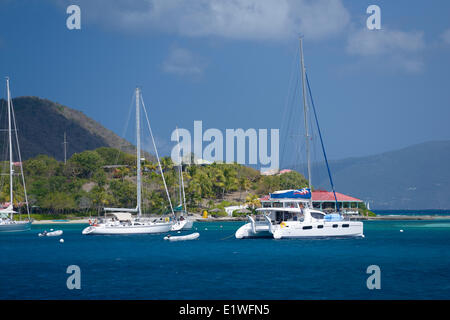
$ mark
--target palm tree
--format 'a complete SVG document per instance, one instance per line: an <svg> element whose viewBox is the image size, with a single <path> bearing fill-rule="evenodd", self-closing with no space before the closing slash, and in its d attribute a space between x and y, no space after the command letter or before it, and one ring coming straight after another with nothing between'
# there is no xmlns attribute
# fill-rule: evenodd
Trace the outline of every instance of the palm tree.
<svg viewBox="0 0 450 320"><path fill-rule="evenodd" d="M243 177L239 179L240 196L239 199L241 202L242 198L242 191L247 191L250 187L250 181Z"/></svg>
<svg viewBox="0 0 450 320"><path fill-rule="evenodd" d="M252 211L255 211L256 208L261 206L261 203L258 196L253 194L248 194L246 198L246 205L252 209Z"/></svg>

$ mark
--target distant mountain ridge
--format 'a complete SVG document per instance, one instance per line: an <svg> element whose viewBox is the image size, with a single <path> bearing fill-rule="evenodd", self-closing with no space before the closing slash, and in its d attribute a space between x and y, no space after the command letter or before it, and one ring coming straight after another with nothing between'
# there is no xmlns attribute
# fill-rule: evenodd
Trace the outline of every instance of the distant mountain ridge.
<svg viewBox="0 0 450 320"><path fill-rule="evenodd" d="M64 134L66 132L68 145L67 146L67 158L74 154L87 150L92 150L101 147L110 147L119 148L124 151L130 153L134 153L135 146L79 111L49 100L36 97L17 97L12 100L14 105L15 117L17 124L20 147L23 160L33 157L40 154L45 154L53 157L58 160L64 160L63 144ZM1 106L1 130L7 128L5 112L6 101L2 99L0 102ZM5 133L0 142L3 151L5 142Z"/></svg>
<svg viewBox="0 0 450 320"><path fill-rule="evenodd" d="M344 159L330 162L333 179L337 191L354 196L364 201L370 201L370 209L450 209L450 141L433 141L414 145L397 150L370 156ZM322 162L313 166L313 187L330 189L330 186L325 166ZM297 166L299 170L305 166Z"/></svg>

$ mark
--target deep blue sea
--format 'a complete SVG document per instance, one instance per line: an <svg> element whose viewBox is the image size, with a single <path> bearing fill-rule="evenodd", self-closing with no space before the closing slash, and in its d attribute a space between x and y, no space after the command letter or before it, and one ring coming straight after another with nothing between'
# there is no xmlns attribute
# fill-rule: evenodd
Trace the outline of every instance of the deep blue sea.
<svg viewBox="0 0 450 320"><path fill-rule="evenodd" d="M285 240L236 240L233 233L244 222L198 222L193 225L201 235L198 240L181 242L165 242L162 235L98 236L82 236L81 231L85 225L34 225L31 231L24 233L0 233L0 299L253 299L450 299L450 220L443 221L364 221L364 239ZM69 290L65 283L69 276L66 272L68 265L78 265L81 270L81 290ZM369 265L379 265L381 272L381 290L369 290L365 284L369 275L366 271ZM64 243L59 242L60 237L39 238L37 233L50 228L64 230Z"/></svg>

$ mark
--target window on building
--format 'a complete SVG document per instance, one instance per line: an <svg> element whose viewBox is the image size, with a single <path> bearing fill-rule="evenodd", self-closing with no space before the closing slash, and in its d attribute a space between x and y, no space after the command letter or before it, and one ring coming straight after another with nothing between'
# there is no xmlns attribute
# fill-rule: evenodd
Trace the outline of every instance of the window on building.
<svg viewBox="0 0 450 320"><path fill-rule="evenodd" d="M295 202L286 202L285 204L285 208L298 208L298 204Z"/></svg>
<svg viewBox="0 0 450 320"><path fill-rule="evenodd" d="M273 202L273 207L276 208L283 208L283 203L281 202Z"/></svg>

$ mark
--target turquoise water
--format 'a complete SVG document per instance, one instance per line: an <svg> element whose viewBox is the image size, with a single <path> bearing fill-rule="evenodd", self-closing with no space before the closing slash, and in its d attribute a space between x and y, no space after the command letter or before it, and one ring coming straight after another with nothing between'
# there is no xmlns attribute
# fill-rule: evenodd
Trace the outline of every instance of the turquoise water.
<svg viewBox="0 0 450 320"><path fill-rule="evenodd" d="M430 215L445 216L449 216L450 214L450 210L434 209L430 209L426 210L374 210L372 211L378 215L410 215L414 216L419 215Z"/></svg>
<svg viewBox="0 0 450 320"><path fill-rule="evenodd" d="M10 234L0 234L0 299L450 299L450 221L365 221L365 239L283 240L235 240L233 234L243 222L195 223L194 227L201 235L197 241L169 242L163 240L163 235L97 236L84 236L80 234L85 225L34 226L31 232ZM68 265L78 265L81 269L81 290L68 290L66 286ZM368 265L378 265L381 270L381 290L368 290L366 286ZM49 228L64 229L64 243L59 243L59 237L39 238L37 233Z"/></svg>

